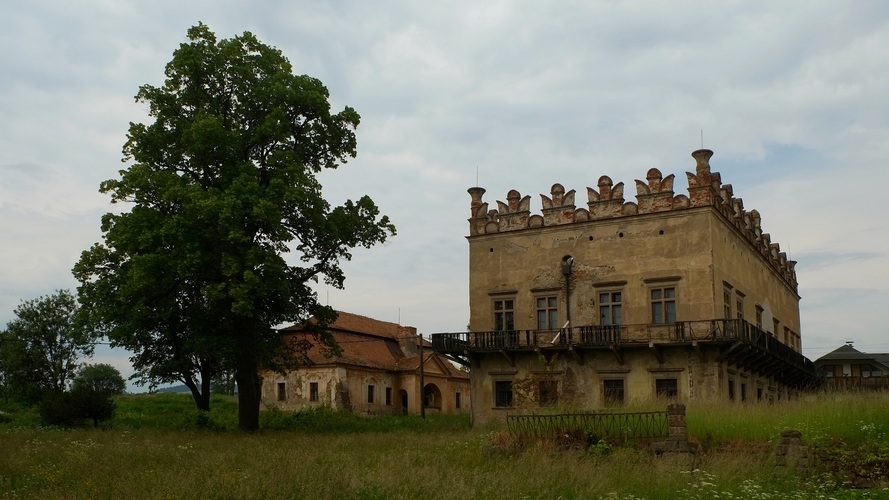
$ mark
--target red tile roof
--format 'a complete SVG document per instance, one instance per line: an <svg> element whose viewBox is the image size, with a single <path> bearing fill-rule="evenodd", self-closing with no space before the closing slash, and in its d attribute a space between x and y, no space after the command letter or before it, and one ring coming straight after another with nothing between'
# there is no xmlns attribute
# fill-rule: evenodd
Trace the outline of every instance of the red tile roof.
<svg viewBox="0 0 889 500"><path fill-rule="evenodd" d="M283 334L303 337L312 343L313 347L308 352L309 359L316 364L345 363L353 365L397 371L417 371L419 367L419 357L415 355L409 356L402 350L399 340L417 335L415 328L402 326L395 323L382 321L359 315L338 311L338 317L328 330L341 348L341 356L326 357L321 347L312 334L304 331L300 325L294 325L280 330ZM442 361L452 376L468 379L468 375L454 368L450 362ZM433 357L439 356L428 349L424 354L425 363L431 363ZM428 346L429 342L424 340L424 345Z"/></svg>
<svg viewBox="0 0 889 500"><path fill-rule="evenodd" d="M396 323L382 321L359 315L349 313L341 311L337 311L338 316L335 322L327 328L331 331L337 331L357 333L392 339L397 339L403 336L407 336L406 330L412 327L403 327ZM282 332L301 331L301 325L293 325L282 330Z"/></svg>

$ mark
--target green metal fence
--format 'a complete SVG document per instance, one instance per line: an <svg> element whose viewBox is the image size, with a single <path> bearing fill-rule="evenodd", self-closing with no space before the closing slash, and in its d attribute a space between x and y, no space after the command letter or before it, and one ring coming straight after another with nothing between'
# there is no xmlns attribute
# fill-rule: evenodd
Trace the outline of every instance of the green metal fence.
<svg viewBox="0 0 889 500"><path fill-rule="evenodd" d="M597 439L606 439L629 442L639 439L659 439L668 437L668 428L667 411L657 412L609 413L534 414L507 415L507 426L510 432L523 438L556 439L565 436L574 436L581 435Z"/></svg>

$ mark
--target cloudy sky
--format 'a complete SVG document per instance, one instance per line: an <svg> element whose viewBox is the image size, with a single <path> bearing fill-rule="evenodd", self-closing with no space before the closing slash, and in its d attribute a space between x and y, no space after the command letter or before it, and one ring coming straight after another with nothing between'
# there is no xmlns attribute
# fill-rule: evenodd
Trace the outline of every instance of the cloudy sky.
<svg viewBox="0 0 889 500"><path fill-rule="evenodd" d="M8 322L20 301L77 286L69 271L81 252L100 239L99 219L110 207L98 184L117 175L129 121L146 121L145 107L133 101L139 84L163 82L163 69L189 27L203 21L223 39L248 31L283 51L298 72L317 77L328 86L335 110L349 104L362 115L357 159L322 177L328 199L336 203L368 193L398 227L398 236L382 246L354 252L344 291L319 288L320 299L339 309L418 327L422 333L463 330L468 321L467 188L477 183L487 189L487 201L504 200L510 188L532 196L532 211L539 211L539 196L557 181L581 193L603 174L627 185L627 201L634 201L634 183L653 167L677 175L676 193L685 193L685 172L695 168L689 153L703 145L715 151L711 164L748 208L761 211L763 229L798 263L804 354L814 359L851 339L862 351L889 352L889 263L889 225L881 200L889 180L889 5L883 1L569 1L561 2L235 1L13 0L0 3L0 327ZM128 375L126 353L105 349L99 350L95 360L114 363Z"/></svg>

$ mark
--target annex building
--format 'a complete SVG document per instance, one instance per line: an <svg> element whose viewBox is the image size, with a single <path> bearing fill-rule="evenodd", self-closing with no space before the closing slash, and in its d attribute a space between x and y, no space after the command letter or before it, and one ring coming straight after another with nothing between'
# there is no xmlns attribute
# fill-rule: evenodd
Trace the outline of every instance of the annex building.
<svg viewBox="0 0 889 500"><path fill-rule="evenodd" d="M850 342L814 360L815 365L825 377L825 387L836 389L882 389L889 388L889 353L866 353L854 348Z"/></svg>
<svg viewBox="0 0 889 500"><path fill-rule="evenodd" d="M433 351L427 341L423 341L422 350L416 328L339 311L335 322L327 328L342 350L335 356L310 333L299 324L281 330L286 342L299 342L309 346L306 352L310 365L282 374L267 370L263 374L261 405L291 411L319 405L369 414L400 413L420 414L422 397L424 411L447 412L468 411L470 402L469 374L459 370L441 355Z"/></svg>
<svg viewBox="0 0 889 500"><path fill-rule="evenodd" d="M802 355L796 266L762 228L759 212L747 209L709 164L713 151L702 149L691 153L696 162L694 173L687 173L688 194L674 193L674 175L663 176L657 168L648 170L645 181L636 180L636 202L624 199L624 184L602 175L595 188L587 188L586 206L576 206L576 192L556 183L542 199L542 212L531 214L531 198L513 190L490 211L482 187L470 187L469 250L470 331L432 335L434 349L470 364L473 423L503 420L509 411L530 410L553 405L588 410L658 398L685 400L707 399L742 402L771 401L795 397L799 391L821 382L813 363Z"/></svg>

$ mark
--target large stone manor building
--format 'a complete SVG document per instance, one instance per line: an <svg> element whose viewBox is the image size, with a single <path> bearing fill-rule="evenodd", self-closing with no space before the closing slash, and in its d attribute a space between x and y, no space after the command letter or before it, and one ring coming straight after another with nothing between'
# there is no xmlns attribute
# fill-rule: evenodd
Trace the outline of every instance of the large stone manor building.
<svg viewBox="0 0 889 500"><path fill-rule="evenodd" d="M688 195L673 192L674 176L650 168L644 181L636 180L636 203L624 200L624 185L602 175L596 188L587 188L587 207L575 206L575 191L553 184L550 195L541 195L542 214L531 214L531 198L513 190L492 211L483 200L484 188L470 188L471 214L469 221L470 331L432 335L435 350L471 365L472 414L475 424L504 419L508 412L554 405L589 410L658 398L685 400L708 399L741 402L772 401L795 397L799 391L821 382L813 363L801 354L798 283L793 263L762 229L759 212L747 209L710 166L711 150L694 151L695 173L687 173Z"/></svg>

